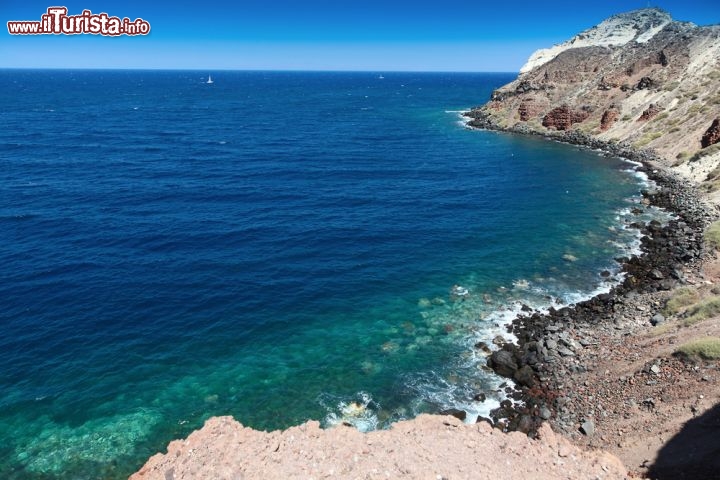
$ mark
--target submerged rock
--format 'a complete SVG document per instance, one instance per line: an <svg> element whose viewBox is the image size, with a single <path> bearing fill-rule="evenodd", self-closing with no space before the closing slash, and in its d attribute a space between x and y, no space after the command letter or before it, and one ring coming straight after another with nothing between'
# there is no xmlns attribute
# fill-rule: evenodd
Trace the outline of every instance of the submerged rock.
<svg viewBox="0 0 720 480"><path fill-rule="evenodd" d="M418 306L421 308L430 308L432 305L431 301L429 299L425 298L422 298L418 300Z"/></svg>
<svg viewBox="0 0 720 480"><path fill-rule="evenodd" d="M478 342L474 345L475 349L477 349L481 351L487 355L491 355L492 351L489 346L485 342L482 341Z"/></svg>

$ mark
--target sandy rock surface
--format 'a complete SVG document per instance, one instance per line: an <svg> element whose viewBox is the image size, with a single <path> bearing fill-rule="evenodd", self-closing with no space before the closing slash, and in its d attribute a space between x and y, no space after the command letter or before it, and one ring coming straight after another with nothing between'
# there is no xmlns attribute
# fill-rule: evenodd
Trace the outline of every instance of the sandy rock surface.
<svg viewBox="0 0 720 480"><path fill-rule="evenodd" d="M348 426L323 430L313 421L279 432L260 432L243 426L231 417L215 417L208 420L202 429L194 432L186 439L170 442L167 454L154 455L130 480L233 479L399 479L491 479L495 480L524 478L541 479L626 479L626 470L620 461L609 453L583 451L557 435L546 424L540 428L540 440L533 440L520 433L505 434L484 423L466 425L453 417L422 415L414 420L396 423L392 429L364 434Z"/></svg>

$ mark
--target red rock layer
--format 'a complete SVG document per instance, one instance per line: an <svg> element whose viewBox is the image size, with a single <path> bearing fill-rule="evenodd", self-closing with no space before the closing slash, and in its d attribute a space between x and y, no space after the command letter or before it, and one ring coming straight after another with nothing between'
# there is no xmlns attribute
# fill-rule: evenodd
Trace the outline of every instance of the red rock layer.
<svg viewBox="0 0 720 480"><path fill-rule="evenodd" d="M714 145L720 141L720 118L716 118L708 129L703 135L701 141L702 148L705 148L711 145Z"/></svg>
<svg viewBox="0 0 720 480"><path fill-rule="evenodd" d="M604 112L601 118L600 127L601 131L605 131L612 127L612 125L617 121L620 112L615 108L613 107Z"/></svg>
<svg viewBox="0 0 720 480"><path fill-rule="evenodd" d="M555 108L546 114L543 119L542 125L547 128L553 128L557 130L567 130L574 124L584 121L589 115L589 113L585 111L572 110L569 106L564 105Z"/></svg>
<svg viewBox="0 0 720 480"><path fill-rule="evenodd" d="M663 109L657 105L651 103L645 111L640 116L637 121L647 121L653 118L659 114Z"/></svg>

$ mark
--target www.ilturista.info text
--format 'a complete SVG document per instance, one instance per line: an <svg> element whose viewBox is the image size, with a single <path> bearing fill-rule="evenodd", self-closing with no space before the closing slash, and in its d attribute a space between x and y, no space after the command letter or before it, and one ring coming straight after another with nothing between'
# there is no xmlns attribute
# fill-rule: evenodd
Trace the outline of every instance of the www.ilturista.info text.
<svg viewBox="0 0 720 480"><path fill-rule="evenodd" d="M112 17L105 13L94 14L89 10L85 10L79 15L67 15L67 7L50 7L41 17L41 21L7 21L8 32L13 35L64 34L68 35L81 34L89 34L113 36L128 35L147 35L150 31L150 24L141 18L132 21L128 18Z"/></svg>

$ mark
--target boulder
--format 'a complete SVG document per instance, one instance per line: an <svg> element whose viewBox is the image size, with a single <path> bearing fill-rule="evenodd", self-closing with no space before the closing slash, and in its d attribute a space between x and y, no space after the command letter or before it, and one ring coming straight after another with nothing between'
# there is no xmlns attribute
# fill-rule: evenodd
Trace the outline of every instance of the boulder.
<svg viewBox="0 0 720 480"><path fill-rule="evenodd" d="M657 269L653 269L648 274L651 279L656 280L661 280L665 278L663 274Z"/></svg>
<svg viewBox="0 0 720 480"><path fill-rule="evenodd" d="M586 420L581 424L580 428L580 432L587 436L591 436L594 434L595 430L595 426L592 420Z"/></svg>
<svg viewBox="0 0 720 480"><path fill-rule="evenodd" d="M521 368L515 371L513 378L521 385L531 388L535 385L535 378L533 369L528 365L526 365Z"/></svg>
<svg viewBox="0 0 720 480"><path fill-rule="evenodd" d="M492 353L488 359L487 364L499 375L512 378L518 369L517 363L512 353L505 350L500 350Z"/></svg>
<svg viewBox="0 0 720 480"><path fill-rule="evenodd" d="M449 415L454 417L462 421L464 421L465 420L467 415L465 411L453 408L445 410L444 410L439 413L442 415Z"/></svg>
<svg viewBox="0 0 720 480"><path fill-rule="evenodd" d="M665 322L665 318L662 314L658 313L652 317L650 321L653 326L656 326L664 323Z"/></svg>
<svg viewBox="0 0 720 480"><path fill-rule="evenodd" d="M550 409L545 406L542 406L539 411L539 415L541 419L545 420L549 420L552 416L552 413Z"/></svg>
<svg viewBox="0 0 720 480"><path fill-rule="evenodd" d="M649 89L655 86L655 84L654 80L649 77L645 76L646 77L642 77L636 86L637 91L638 90Z"/></svg>
<svg viewBox="0 0 720 480"><path fill-rule="evenodd" d="M481 341L476 343L474 347L482 352L487 355L491 354L491 350L489 346L488 346L486 342Z"/></svg>

